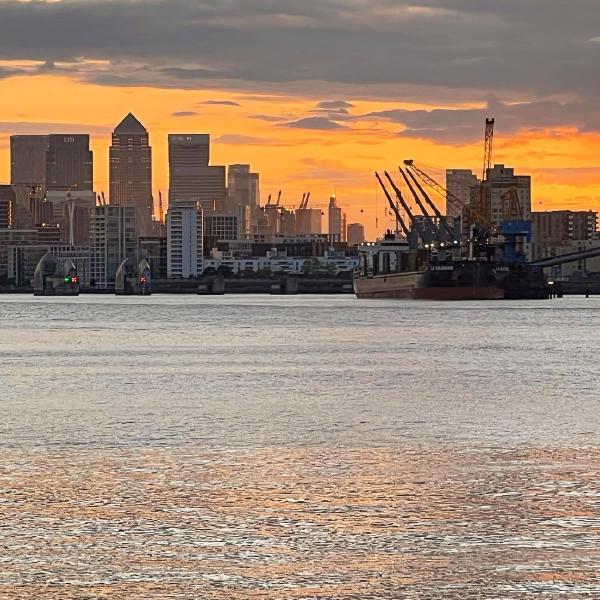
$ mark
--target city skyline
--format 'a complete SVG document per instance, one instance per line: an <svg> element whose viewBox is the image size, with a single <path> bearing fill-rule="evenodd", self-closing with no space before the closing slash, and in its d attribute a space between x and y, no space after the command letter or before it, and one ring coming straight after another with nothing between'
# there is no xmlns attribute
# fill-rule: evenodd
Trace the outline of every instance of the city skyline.
<svg viewBox="0 0 600 600"><path fill-rule="evenodd" d="M468 168L480 173L485 116L497 117L496 161L533 175L535 209L598 209L600 205L600 169L595 158L600 142L595 106L597 87L594 69L600 48L588 2L556 19L555 9L534 11L535 2L518 3L510 9L486 4L477 7L459 0L444 8L433 2L368 4L339 2L334 11L328 3L293 5L279 2L277 11L262 3L206 7L178 0L179 19L170 14L167 2L137 3L135 12L126 10L129 3L103 2L107 14L80 0L51 3L0 2L0 33L7 52L0 63L0 180L8 181L8 136L12 133L49 133L73 122L75 132L90 132L96 160L95 189L108 193L107 142L112 126L131 110L150 131L154 155L153 196L168 186L167 133L196 130L212 134L212 164L250 163L260 174L263 194L284 190L283 205L295 205L307 189L325 206L334 189L351 220L359 220L363 209L369 236L374 234L376 184L371 173L385 163L390 169L407 157L445 168ZM71 38L74 24L79 32L107 28L112 21L121 23L109 47L95 36L76 36L68 46L60 40ZM26 23L40 32L34 49L13 33ZM156 34L152 39L126 36L133 18ZM470 39L469 43L451 44L449 40ZM362 51L353 54L349 39ZM193 35L194 26L204 35Z"/></svg>

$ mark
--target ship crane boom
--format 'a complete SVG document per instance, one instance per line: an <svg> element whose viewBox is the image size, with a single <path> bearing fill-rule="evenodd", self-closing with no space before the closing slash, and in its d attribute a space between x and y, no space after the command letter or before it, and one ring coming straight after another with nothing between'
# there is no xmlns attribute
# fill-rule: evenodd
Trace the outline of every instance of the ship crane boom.
<svg viewBox="0 0 600 600"><path fill-rule="evenodd" d="M410 232L392 198L378 173L376 171L375 175L387 199L389 204L393 211L396 217L397 221L401 227L408 240L409 238Z"/></svg>

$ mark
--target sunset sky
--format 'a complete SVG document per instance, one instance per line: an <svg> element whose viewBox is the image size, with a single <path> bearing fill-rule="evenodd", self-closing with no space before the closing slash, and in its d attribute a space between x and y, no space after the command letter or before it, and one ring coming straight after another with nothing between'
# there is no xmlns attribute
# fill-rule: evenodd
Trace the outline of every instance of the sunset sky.
<svg viewBox="0 0 600 600"><path fill-rule="evenodd" d="M95 154L96 191L108 191L108 149L111 129L131 110L151 132L155 190L167 190L167 133L211 133L213 165L248 161L261 175L262 200L282 189L284 205L297 206L304 191L311 191L316 206L323 206L334 191L352 221L362 220L373 237L378 202L379 231L386 227L382 198L376 200L375 169L395 170L405 157L438 168L482 168L484 117L496 117L495 161L515 167L517 173L533 175L533 210L563 208L600 210L600 20L597 0L435 0L410 2L390 0L85 0L34 1L0 0L0 182L10 181L8 136L20 133L90 133Z"/></svg>

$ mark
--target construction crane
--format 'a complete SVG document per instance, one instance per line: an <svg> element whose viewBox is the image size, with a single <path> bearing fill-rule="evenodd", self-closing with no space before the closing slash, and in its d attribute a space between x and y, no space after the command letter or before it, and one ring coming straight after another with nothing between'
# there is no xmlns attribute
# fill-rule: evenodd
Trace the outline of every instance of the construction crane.
<svg viewBox="0 0 600 600"><path fill-rule="evenodd" d="M164 209L163 205L162 194L160 190L159 191L159 223L164 226Z"/></svg>
<svg viewBox="0 0 600 600"><path fill-rule="evenodd" d="M495 118L486 118L484 152L484 160L482 178L481 177L482 183L487 177L487 170L492 167L493 151L494 130L495 122Z"/></svg>
<svg viewBox="0 0 600 600"><path fill-rule="evenodd" d="M310 200L311 192L308 192L305 199L303 208L306 209L308 208L309 200Z"/></svg>
<svg viewBox="0 0 600 600"><path fill-rule="evenodd" d="M281 206L280 205L281 198L282 194L282 190L279 190L278 195L277 201L275 205L277 207Z"/></svg>
<svg viewBox="0 0 600 600"><path fill-rule="evenodd" d="M384 184L381 178L377 172L374 173L387 199L390 206L396 217L397 224L399 224L407 239L409 239L410 233L409 229L406 225L398 209L392 199L392 198Z"/></svg>
<svg viewBox="0 0 600 600"><path fill-rule="evenodd" d="M270 194L269 193L266 205L266 207L270 207L271 205L271 199L272 195Z"/></svg>

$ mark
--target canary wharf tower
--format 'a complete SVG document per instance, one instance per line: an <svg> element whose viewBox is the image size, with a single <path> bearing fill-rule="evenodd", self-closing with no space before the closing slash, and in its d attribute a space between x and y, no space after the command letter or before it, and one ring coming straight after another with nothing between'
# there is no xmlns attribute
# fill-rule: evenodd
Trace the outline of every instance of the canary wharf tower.
<svg viewBox="0 0 600 600"><path fill-rule="evenodd" d="M120 206L131 206L136 208L136 218L138 229L138 235L151 235L153 206L152 197L152 176L151 149L147 130L133 114L129 113L114 130L112 136L112 143L109 154L110 160L110 204Z"/></svg>

